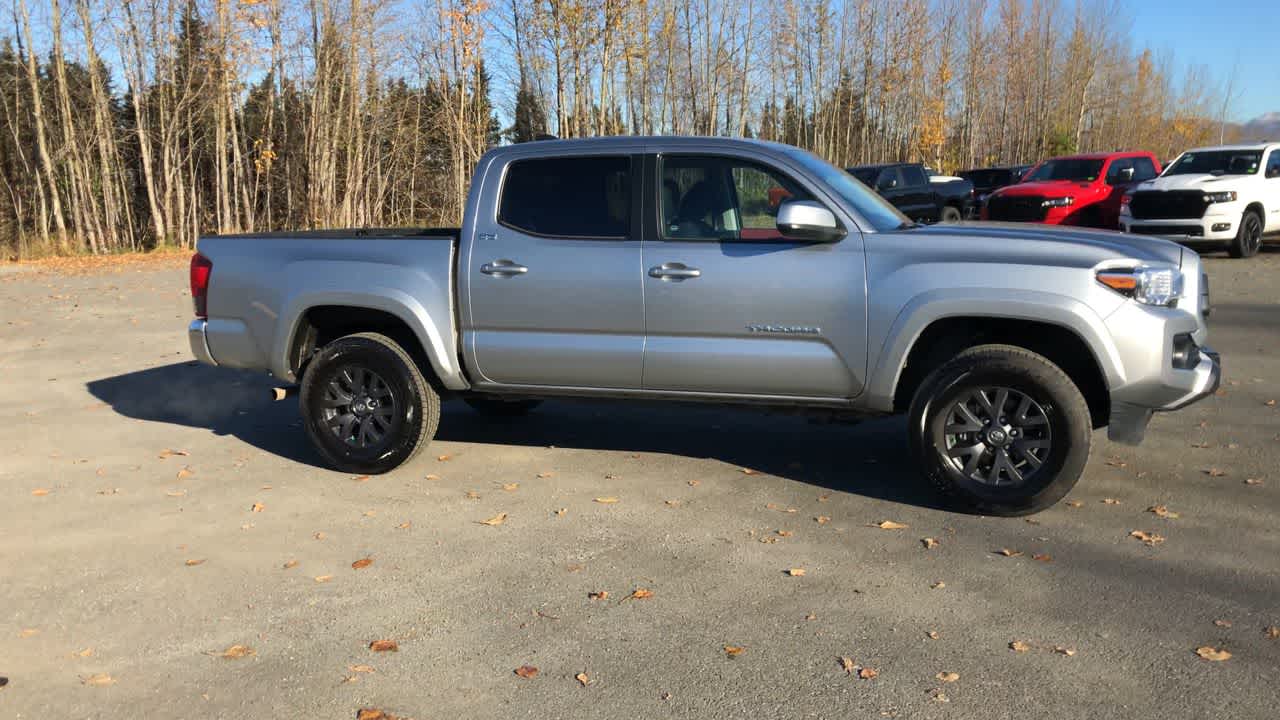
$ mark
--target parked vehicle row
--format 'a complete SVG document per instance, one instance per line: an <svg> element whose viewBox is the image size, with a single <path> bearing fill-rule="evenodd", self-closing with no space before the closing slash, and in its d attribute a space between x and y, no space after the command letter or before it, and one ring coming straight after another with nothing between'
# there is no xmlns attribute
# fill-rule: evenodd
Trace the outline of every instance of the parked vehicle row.
<svg viewBox="0 0 1280 720"><path fill-rule="evenodd" d="M1255 256L1269 236L1280 237L1280 142L1199 148L1187 151L1163 168L1155 155L1145 152L1094 153L1051 158L1032 166L1021 165L961 171L964 186L925 167L928 178L922 182L912 164L859 166L848 170L918 222L953 221L972 212L983 220L1038 223L1118 230L1132 234L1155 235L1193 246L1226 249L1233 258ZM966 189L972 194L972 205L955 199ZM932 208L952 203L958 210L933 213Z"/></svg>
<svg viewBox="0 0 1280 720"><path fill-rule="evenodd" d="M1221 378L1218 356L1206 345L1208 293L1198 256L1166 240L1043 227L991 224L919 225L840 168L796 147L740 139L621 137L519 144L490 150L477 164L460 229L326 231L201 237L190 270L197 318L187 329L193 354L204 363L267 371L298 388L304 427L318 451L333 467L352 473L385 473L415 456L436 434L442 398L459 397L484 414L507 416L528 412L541 398L586 396L752 404L861 416L908 415L909 455L941 493L980 512L1006 515L1033 512L1061 500L1084 472L1095 428L1107 426L1112 440L1139 443L1154 411L1179 409L1214 392Z"/></svg>

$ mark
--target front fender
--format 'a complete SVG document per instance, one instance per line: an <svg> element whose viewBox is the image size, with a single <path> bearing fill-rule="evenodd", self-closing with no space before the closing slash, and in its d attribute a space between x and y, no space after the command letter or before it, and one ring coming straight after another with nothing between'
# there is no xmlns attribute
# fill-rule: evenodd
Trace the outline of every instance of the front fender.
<svg viewBox="0 0 1280 720"><path fill-rule="evenodd" d="M910 351L925 329L935 321L955 317L986 317L1024 320L1054 324L1075 332L1091 350L1110 388L1123 385L1125 378L1119 352L1099 315L1087 305L1072 297L1042 291L966 287L953 289L935 289L915 295L902 308L879 343L868 343L873 355L869 358L870 376L864 403L869 408L886 412L893 412L895 390Z"/></svg>
<svg viewBox="0 0 1280 720"><path fill-rule="evenodd" d="M438 280L421 269L380 263L320 260L291 263L287 268L287 289L276 324L271 352L271 370L276 376L296 380L289 358L289 351L300 328L302 318L309 309L320 306L337 306L374 309L391 314L403 321L418 339L433 370L443 386L454 391L468 389L458 358L452 292L447 279ZM354 285L359 285L359 290L349 290Z"/></svg>

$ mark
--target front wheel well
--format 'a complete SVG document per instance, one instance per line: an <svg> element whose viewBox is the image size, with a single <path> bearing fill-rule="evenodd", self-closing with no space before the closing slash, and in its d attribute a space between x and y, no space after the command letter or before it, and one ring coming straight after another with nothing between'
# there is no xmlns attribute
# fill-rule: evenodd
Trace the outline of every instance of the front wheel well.
<svg viewBox="0 0 1280 720"><path fill-rule="evenodd" d="M900 373L894 396L894 412L906 412L916 391L931 372L970 347L991 344L1014 345L1043 356L1062 369L1078 387L1088 404L1094 427L1103 427L1109 423L1110 397L1106 379L1089 345L1071 329L1051 323L1019 319L978 316L946 318L934 321L917 338L908 354L906 362Z"/></svg>
<svg viewBox="0 0 1280 720"><path fill-rule="evenodd" d="M1255 201L1246 206L1244 213L1254 212L1265 225L1265 210L1263 206L1260 202Z"/></svg>
<svg viewBox="0 0 1280 720"><path fill-rule="evenodd" d="M319 350L335 340L348 335L365 332L379 333L393 340L408 353L428 381L436 385L436 376L418 336L403 319L387 311L362 307L325 305L309 308L300 318L292 338L288 358L290 370L300 379L313 355Z"/></svg>

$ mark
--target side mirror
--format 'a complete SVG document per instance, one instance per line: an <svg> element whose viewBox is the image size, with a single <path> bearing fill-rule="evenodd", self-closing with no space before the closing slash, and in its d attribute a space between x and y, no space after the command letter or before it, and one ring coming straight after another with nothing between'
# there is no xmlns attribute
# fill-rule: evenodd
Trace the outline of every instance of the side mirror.
<svg viewBox="0 0 1280 720"><path fill-rule="evenodd" d="M896 178L891 178L877 183L876 190L881 191L893 189L897 186L897 182Z"/></svg>
<svg viewBox="0 0 1280 720"><path fill-rule="evenodd" d="M845 236L846 232L839 225L833 213L817 201L785 201L779 208L776 220L776 229L786 239L813 242L836 242Z"/></svg>

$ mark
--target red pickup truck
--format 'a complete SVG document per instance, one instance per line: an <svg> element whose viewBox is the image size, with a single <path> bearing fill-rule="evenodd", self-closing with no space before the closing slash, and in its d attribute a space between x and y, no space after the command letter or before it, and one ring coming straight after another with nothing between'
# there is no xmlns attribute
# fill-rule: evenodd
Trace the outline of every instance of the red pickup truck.
<svg viewBox="0 0 1280 720"><path fill-rule="evenodd" d="M1026 173L1020 183L999 189L988 197L981 210L981 218L985 220L1032 222L1113 229L1118 229L1118 219L1121 200L1127 190L1138 183L1158 176L1161 171L1160 163L1153 154L1146 152L1117 152L1058 157L1043 161Z"/></svg>

